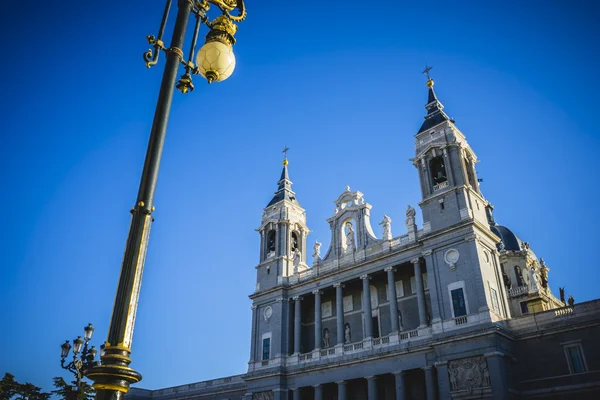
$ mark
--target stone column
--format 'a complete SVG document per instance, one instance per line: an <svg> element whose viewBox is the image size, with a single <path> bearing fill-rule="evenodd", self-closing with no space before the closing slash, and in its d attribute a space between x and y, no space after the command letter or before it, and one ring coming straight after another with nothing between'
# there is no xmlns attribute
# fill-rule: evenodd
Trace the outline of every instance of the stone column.
<svg viewBox="0 0 600 400"><path fill-rule="evenodd" d="M296 296L292 298L295 302L295 307L294 330L294 354L299 354L301 350L301 296Z"/></svg>
<svg viewBox="0 0 600 400"><path fill-rule="evenodd" d="M246 394L245 392L243 399L246 400L253 400L253 393L249 392L247 392Z"/></svg>
<svg viewBox="0 0 600 400"><path fill-rule="evenodd" d="M416 258L411 261L413 263L414 267L415 280L417 293L418 308L420 325L419 327L423 327L427 326L427 313L425 297L422 274L420 259Z"/></svg>
<svg viewBox="0 0 600 400"><path fill-rule="evenodd" d="M446 172L448 181L450 186L454 186L455 185L454 180L454 170L453 170L451 161L446 147L445 146L442 150L443 154L444 164L446 167Z"/></svg>
<svg viewBox="0 0 600 400"><path fill-rule="evenodd" d="M508 398L508 388L509 384L508 381L505 361L503 353L497 351L485 354L484 355L487 362L490 382L492 389L492 399L497 400Z"/></svg>
<svg viewBox="0 0 600 400"><path fill-rule="evenodd" d="M452 395L450 394L451 390L448 372L448 364L447 360L442 362L436 362L435 366L437 374L438 392L439 399L450 399Z"/></svg>
<svg viewBox="0 0 600 400"><path fill-rule="evenodd" d="M396 400L406 400L407 396L406 395L405 374L404 371L398 371L393 373L395 377L395 386Z"/></svg>
<svg viewBox="0 0 600 400"><path fill-rule="evenodd" d="M428 281L429 293L431 305L431 320L432 324L438 321L441 323L442 315L440 300L440 296L444 293L438 293L436 281L436 276L434 263L433 260L432 251L433 250L429 249L422 252L424 263L427 268L428 272L427 277Z"/></svg>
<svg viewBox="0 0 600 400"><path fill-rule="evenodd" d="M436 400L436 386L434 378L434 374L433 367L431 366L427 366L423 368L423 369L425 373L426 393L426 399L429 400Z"/></svg>
<svg viewBox="0 0 600 400"><path fill-rule="evenodd" d="M337 383L336 381L338 388L338 400L347 400L347 382L345 381L338 381Z"/></svg>
<svg viewBox="0 0 600 400"><path fill-rule="evenodd" d="M293 338L294 322L291 318L293 314L293 308L294 306L289 298L287 301L287 322L286 326L287 336L286 334L287 340L285 352L286 350L286 356L292 355L293 351Z"/></svg>
<svg viewBox="0 0 600 400"><path fill-rule="evenodd" d="M343 285L340 283L335 283L334 286L336 290L336 318L337 340L336 345L342 345L344 342L344 322L343 299Z"/></svg>
<svg viewBox="0 0 600 400"><path fill-rule="evenodd" d="M291 388L293 395L293 400L301 400L300 392L300 388L293 388L292 390Z"/></svg>
<svg viewBox="0 0 600 400"><path fill-rule="evenodd" d="M279 388L275 388L274 390L273 388L274 400L287 400L288 398L287 394L287 390Z"/></svg>
<svg viewBox="0 0 600 400"><path fill-rule="evenodd" d="M263 229L261 232L261 237L260 258L260 262L263 262L265 258L265 250L266 246L265 239L265 232Z"/></svg>
<svg viewBox="0 0 600 400"><path fill-rule="evenodd" d="M377 389L376 380L375 376L368 376L370 377L366 377L368 386L368 400L377 400Z"/></svg>
<svg viewBox="0 0 600 400"><path fill-rule="evenodd" d="M275 227L276 235L275 233L276 243L275 256L281 256L282 254L282 252L281 245L282 247L281 240L279 233L279 223L277 223L276 222Z"/></svg>
<svg viewBox="0 0 600 400"><path fill-rule="evenodd" d="M282 271L282 276L287 276L292 275L289 273L290 265L290 259L289 261L290 253L290 249L291 235L290 228L289 224L286 223L284 226L285 240L284 247L283 245L284 250L284 254L281 254L284 256L283 261L285 264L285 273L284 275Z"/></svg>
<svg viewBox="0 0 600 400"><path fill-rule="evenodd" d="M323 400L323 386L319 384L313 386L314 388L314 399L317 400Z"/></svg>
<svg viewBox="0 0 600 400"><path fill-rule="evenodd" d="M250 362L254 362L255 359L257 335L256 328L257 323L256 322L256 317L257 311L256 313L257 306L252 304L251 308L252 312L252 318L251 339Z"/></svg>
<svg viewBox="0 0 600 400"><path fill-rule="evenodd" d="M388 288L388 294L390 305L391 332L392 333L397 333L399 330L398 317L397 298L394 275L395 269L391 267L389 267L384 270L387 272Z"/></svg>
<svg viewBox="0 0 600 400"><path fill-rule="evenodd" d="M370 277L367 275L363 275L359 277L362 279L363 287L363 303L362 301L363 316L365 327L365 332L366 338L372 338L373 334L372 319L372 315L370 295L370 289L369 285Z"/></svg>
<svg viewBox="0 0 600 400"><path fill-rule="evenodd" d="M322 348L322 332L321 309L321 297L322 291L316 290L312 292L315 296L315 329L314 333L315 343L315 347L314 345L315 350Z"/></svg>

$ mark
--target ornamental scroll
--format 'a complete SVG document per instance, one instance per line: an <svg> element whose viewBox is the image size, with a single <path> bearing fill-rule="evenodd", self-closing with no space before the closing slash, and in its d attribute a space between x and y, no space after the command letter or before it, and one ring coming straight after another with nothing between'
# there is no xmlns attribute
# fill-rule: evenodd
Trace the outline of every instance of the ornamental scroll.
<svg viewBox="0 0 600 400"><path fill-rule="evenodd" d="M264 392L254 393L252 397L252 400L274 400L274 395L272 391L268 391Z"/></svg>
<svg viewBox="0 0 600 400"><path fill-rule="evenodd" d="M492 386L491 385L487 363L483 356L474 357L450 361L448 364L448 370L451 386L451 391L457 391L466 390L468 394L472 393L474 389L480 389Z"/></svg>

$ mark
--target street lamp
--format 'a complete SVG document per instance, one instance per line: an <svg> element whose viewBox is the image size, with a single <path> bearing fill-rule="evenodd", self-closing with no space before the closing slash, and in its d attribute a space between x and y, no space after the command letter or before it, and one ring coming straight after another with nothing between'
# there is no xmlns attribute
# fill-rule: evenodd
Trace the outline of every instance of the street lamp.
<svg viewBox="0 0 600 400"><path fill-rule="evenodd" d="M61 345L61 367L73 373L76 379L76 389L71 391L68 396L71 398L77 398L77 394L81 388L81 381L84 375L84 371L100 364L95 358L97 353L95 346L88 348L88 344L92 337L94 330L94 328L90 322L84 329L84 337L79 336L73 340L73 345L72 347L68 340ZM73 347L73 360L66 364L65 363L71 349Z"/></svg>
<svg viewBox="0 0 600 400"><path fill-rule="evenodd" d="M161 50L166 53L166 63L163 75L136 202L131 211L132 217L120 274L106 345L101 356L102 363L85 370L84 375L93 380L97 399L122 399L132 383L140 382L142 376L129 366L132 340L143 270L154 208L153 202L159 167L173 95L175 87L184 94L193 91L192 75L201 74L209 83L222 81L231 75L235 66L235 58L232 51L237 29L236 23L246 19L244 0L177 0L178 10L170 45L166 48L162 39L172 1L167 0L157 38L153 35L146 37L153 48L143 55L147 68L157 64ZM195 17L194 33L187 60L182 50L189 18L192 13ZM193 62L198 33L203 23L209 28L204 44L197 54L196 63ZM207 14L212 4L222 13L213 20L209 20ZM177 80L179 64L183 65L185 73Z"/></svg>

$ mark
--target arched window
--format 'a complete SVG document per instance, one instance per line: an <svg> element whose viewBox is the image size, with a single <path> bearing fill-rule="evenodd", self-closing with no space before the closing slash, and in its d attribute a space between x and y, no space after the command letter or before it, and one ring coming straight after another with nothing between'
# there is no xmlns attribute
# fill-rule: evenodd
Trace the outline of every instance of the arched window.
<svg viewBox="0 0 600 400"><path fill-rule="evenodd" d="M293 252L296 248L300 249L300 247L298 237L298 233L296 232L292 232L291 239L291 251Z"/></svg>
<svg viewBox="0 0 600 400"><path fill-rule="evenodd" d="M442 183L447 181L447 175L445 166L444 161L442 156L434 157L430 162L430 166L431 174L434 185L438 185Z"/></svg>
<svg viewBox="0 0 600 400"><path fill-rule="evenodd" d="M521 269L519 266L515 266L514 268L515 274L517 281L517 286L525 286L523 278Z"/></svg>
<svg viewBox="0 0 600 400"><path fill-rule="evenodd" d="M276 234L274 230L270 230L268 233L267 238L267 253L270 253L275 252L276 246Z"/></svg>

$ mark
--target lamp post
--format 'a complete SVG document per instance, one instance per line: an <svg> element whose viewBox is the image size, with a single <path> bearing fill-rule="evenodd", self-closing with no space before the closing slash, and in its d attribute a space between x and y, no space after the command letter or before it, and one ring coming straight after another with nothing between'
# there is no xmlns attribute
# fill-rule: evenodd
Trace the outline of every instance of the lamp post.
<svg viewBox="0 0 600 400"><path fill-rule="evenodd" d="M161 50L166 53L166 63L159 93L137 198L131 211L132 217L108 334L101 365L96 365L84 371L85 375L93 380L97 399L122 399L131 384L141 381L141 375L129 366L131 362L131 346L137 306L154 207L153 202L159 167L173 95L175 88L185 94L193 90L192 75L199 74L206 78L209 83L221 81L230 76L235 66L235 60L232 50L237 29L236 23L245 19L246 12L243 0L176 0L178 9L170 46L166 48L162 39L172 1L167 0L158 35L146 37L153 48L144 53L144 59L148 68L157 64ZM192 13L195 17L194 33L187 60L182 50L189 18ZM204 45L200 48L194 65L194 56L198 34L202 23L209 28ZM222 13L211 21L206 15L212 4ZM179 64L184 66L185 73L177 80Z"/></svg>
<svg viewBox="0 0 600 400"><path fill-rule="evenodd" d="M97 354L95 346L88 348L89 341L90 341L94 331L94 328L90 322L84 329L84 335L83 339L79 336L73 340L73 360L66 364L64 364L72 346L67 339L61 346L61 367L73 373L76 379L76 389L69 392L68 397L71 399L76 399L81 387L81 381L84 375L85 370L100 364L100 362L94 360Z"/></svg>

